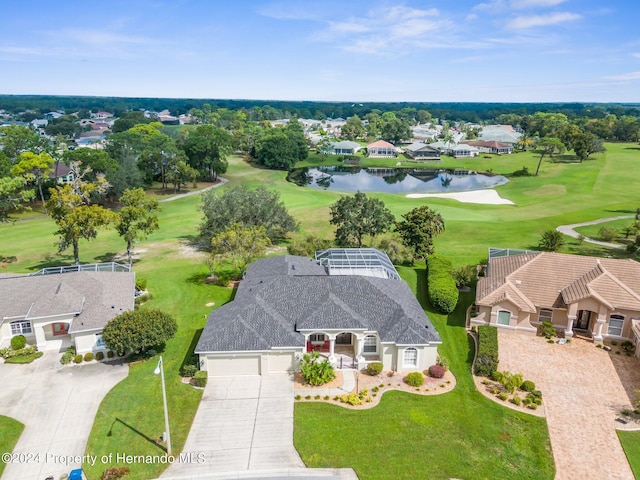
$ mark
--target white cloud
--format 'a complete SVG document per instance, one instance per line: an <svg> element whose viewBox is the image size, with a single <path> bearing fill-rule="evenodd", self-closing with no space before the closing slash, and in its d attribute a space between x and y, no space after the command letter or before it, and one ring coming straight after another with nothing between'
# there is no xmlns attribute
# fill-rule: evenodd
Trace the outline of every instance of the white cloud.
<svg viewBox="0 0 640 480"><path fill-rule="evenodd" d="M627 81L640 80L640 71L634 71L636 72L631 72L623 74L611 76L606 77L607 79L619 81Z"/></svg>
<svg viewBox="0 0 640 480"><path fill-rule="evenodd" d="M635 58L640 58L640 52L636 52L638 53L632 53L632 56Z"/></svg>
<svg viewBox="0 0 640 480"><path fill-rule="evenodd" d="M559 12L543 15L534 15L518 16L507 22L506 27L513 30L526 29L534 27L548 26L566 22L576 21L582 18L581 15L569 12Z"/></svg>
<svg viewBox="0 0 640 480"><path fill-rule="evenodd" d="M568 0L492 0L488 2L478 4L472 9L477 10L488 10L494 13L500 13L506 10L536 8L553 7L562 4Z"/></svg>

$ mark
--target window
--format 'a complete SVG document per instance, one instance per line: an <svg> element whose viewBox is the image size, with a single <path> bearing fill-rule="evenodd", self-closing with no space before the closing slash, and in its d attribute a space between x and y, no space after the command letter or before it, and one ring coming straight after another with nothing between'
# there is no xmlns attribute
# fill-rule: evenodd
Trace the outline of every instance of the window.
<svg viewBox="0 0 640 480"><path fill-rule="evenodd" d="M553 310L544 308L540 310L539 316L538 318L539 322L543 322L545 321L552 322Z"/></svg>
<svg viewBox="0 0 640 480"><path fill-rule="evenodd" d="M617 336L622 336L622 330L624 322L624 316L620 315L611 315L609 319L608 335Z"/></svg>
<svg viewBox="0 0 640 480"><path fill-rule="evenodd" d="M507 311L499 311L498 313L497 324L502 325L509 325L510 321L511 313Z"/></svg>
<svg viewBox="0 0 640 480"><path fill-rule="evenodd" d="M106 347L106 344L103 338L102 334L96 334L96 347Z"/></svg>
<svg viewBox="0 0 640 480"><path fill-rule="evenodd" d="M325 340L325 335L323 334L311 334L309 337L309 341L314 342L324 342Z"/></svg>
<svg viewBox="0 0 640 480"><path fill-rule="evenodd" d="M367 354L368 353L377 353L377 340L375 336L373 335L367 335L364 339L363 353Z"/></svg>
<svg viewBox="0 0 640 480"><path fill-rule="evenodd" d="M408 348L404 350L403 362L403 366L408 367L417 367L417 349L415 348Z"/></svg>
<svg viewBox="0 0 640 480"><path fill-rule="evenodd" d="M30 321L17 321L11 323L11 331L12 335L28 334L32 333L32 329Z"/></svg>

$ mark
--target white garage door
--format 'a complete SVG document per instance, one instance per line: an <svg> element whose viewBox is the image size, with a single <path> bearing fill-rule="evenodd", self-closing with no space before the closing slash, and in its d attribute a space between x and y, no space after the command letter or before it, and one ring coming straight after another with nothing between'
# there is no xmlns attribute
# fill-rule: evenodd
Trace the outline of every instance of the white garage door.
<svg viewBox="0 0 640 480"><path fill-rule="evenodd" d="M285 372L293 371L294 353L292 352L288 352L284 353L269 353L268 358L268 368L270 373L274 373Z"/></svg>
<svg viewBox="0 0 640 480"><path fill-rule="evenodd" d="M209 376L251 375L260 375L260 356L256 355L257 356L213 357L208 357L208 363L207 368Z"/></svg>

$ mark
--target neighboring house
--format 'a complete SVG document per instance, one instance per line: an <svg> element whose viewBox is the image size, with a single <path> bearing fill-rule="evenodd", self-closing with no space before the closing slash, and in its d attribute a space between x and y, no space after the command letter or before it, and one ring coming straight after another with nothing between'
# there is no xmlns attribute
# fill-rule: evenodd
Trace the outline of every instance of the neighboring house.
<svg viewBox="0 0 640 480"><path fill-rule="evenodd" d="M640 346L640 263L630 259L611 259L543 252L527 252L513 255L490 258L487 275L479 280L476 296L476 316L469 319L472 325L492 325L502 329L519 331L535 334L538 326L542 321L549 320L567 337L573 336L574 332L592 337L595 342L601 342L605 339L618 340L628 339Z"/></svg>
<svg viewBox="0 0 640 480"><path fill-rule="evenodd" d="M449 141L445 142L441 140L437 141L429 144L429 146L436 149L442 154L448 154L450 155L456 145L452 142Z"/></svg>
<svg viewBox="0 0 640 480"><path fill-rule="evenodd" d="M452 148L450 154L456 158L470 158L475 157L479 155L479 149L473 146L466 144L461 143Z"/></svg>
<svg viewBox="0 0 640 480"><path fill-rule="evenodd" d="M129 267L116 264L98 264L42 270L49 273L26 275L0 275L0 343L8 344L12 336L23 334L29 343L37 345L40 350L56 349L60 350L74 345L78 354L107 350L100 334L107 322L121 313L134 309L135 273L128 271ZM113 271L101 271L108 268Z"/></svg>
<svg viewBox="0 0 640 480"><path fill-rule="evenodd" d="M91 118L100 119L107 119L113 117L113 113L102 111L98 111L100 112L93 113L91 114Z"/></svg>
<svg viewBox="0 0 640 480"><path fill-rule="evenodd" d="M316 259L287 255L262 259L250 265L233 301L212 311L195 350L200 358L200 368L212 375L249 375L298 370L301 356L308 351L320 351L339 368L343 359L350 365L361 368L371 362L382 362L385 370L406 371L421 371L436 363L437 346L442 341L409 287L398 275L385 253L373 249L331 249L316 253Z"/></svg>
<svg viewBox="0 0 640 480"><path fill-rule="evenodd" d="M392 144L383 140L378 140L378 141L371 143L367 145L367 156L374 158L381 158L396 157L397 155L396 147Z"/></svg>
<svg viewBox="0 0 640 480"><path fill-rule="evenodd" d="M418 126L411 127L412 137L417 140L435 140L439 132L436 129L426 125L416 125Z"/></svg>
<svg viewBox="0 0 640 480"><path fill-rule="evenodd" d="M496 141L483 141L469 141L465 142L466 144L477 148L482 153L499 154L497 155L506 154L511 154L513 151L513 145Z"/></svg>
<svg viewBox="0 0 640 480"><path fill-rule="evenodd" d="M73 175L70 168L65 163L61 162L56 162L53 166L53 171L49 174L49 178L54 179L56 183L61 184L69 183L73 181Z"/></svg>
<svg viewBox="0 0 640 480"><path fill-rule="evenodd" d="M507 143L514 146L518 141L522 134L516 131L512 126L506 125L491 125L489 126L485 126L478 134L478 139L484 141L497 141L503 143Z"/></svg>
<svg viewBox="0 0 640 480"><path fill-rule="evenodd" d="M410 157L415 160L426 160L439 161L441 158L439 150L435 148L430 145L425 144L421 142L417 142L409 145L404 148L405 153Z"/></svg>
<svg viewBox="0 0 640 480"><path fill-rule="evenodd" d="M334 155L353 155L357 153L362 147L361 145L356 142L350 141L342 141L338 142L334 142L332 145L332 149L330 153Z"/></svg>

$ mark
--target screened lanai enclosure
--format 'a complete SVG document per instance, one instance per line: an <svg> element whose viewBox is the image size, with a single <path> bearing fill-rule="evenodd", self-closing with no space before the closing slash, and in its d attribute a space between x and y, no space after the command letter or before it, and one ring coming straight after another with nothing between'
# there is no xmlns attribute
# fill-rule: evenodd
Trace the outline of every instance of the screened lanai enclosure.
<svg viewBox="0 0 640 480"><path fill-rule="evenodd" d="M329 275L356 275L390 279L397 280L401 280L399 275L386 253L373 248L332 248L315 252L315 259L322 265L326 267Z"/></svg>

